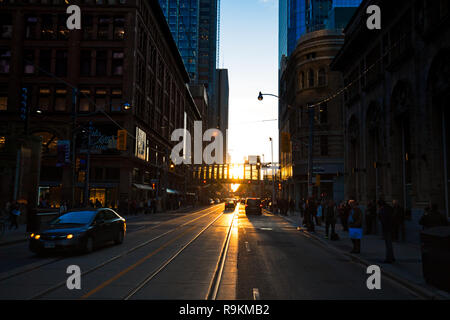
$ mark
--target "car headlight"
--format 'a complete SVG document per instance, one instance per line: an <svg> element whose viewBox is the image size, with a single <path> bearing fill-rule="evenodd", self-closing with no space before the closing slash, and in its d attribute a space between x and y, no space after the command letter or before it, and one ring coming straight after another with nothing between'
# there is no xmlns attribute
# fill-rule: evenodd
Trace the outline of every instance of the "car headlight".
<svg viewBox="0 0 450 320"><path fill-rule="evenodd" d="M39 240L41 236L38 234L36 235L35 235L34 239L38 240L38 238Z"/></svg>
<svg viewBox="0 0 450 320"><path fill-rule="evenodd" d="M66 239L73 239L74 237L74 235L72 234L68 234L66 237Z"/></svg>
<svg viewBox="0 0 450 320"><path fill-rule="evenodd" d="M35 234L33 232L30 236L30 238L34 238L35 236Z"/></svg>

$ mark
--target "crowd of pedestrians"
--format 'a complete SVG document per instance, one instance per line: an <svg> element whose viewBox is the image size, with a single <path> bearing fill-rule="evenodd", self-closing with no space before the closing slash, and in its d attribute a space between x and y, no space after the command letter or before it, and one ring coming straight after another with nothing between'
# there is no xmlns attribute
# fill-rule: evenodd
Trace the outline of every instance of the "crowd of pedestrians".
<svg viewBox="0 0 450 320"><path fill-rule="evenodd" d="M351 253L358 254L361 252L361 245L364 235L374 235L378 234L377 226L380 221L381 233L385 242L386 252L385 263L391 263L395 262L393 246L393 242L400 241L405 241L406 235L406 230L405 223L407 219L404 208L400 205L398 200L393 200L391 205L382 199L375 201L369 201L364 213L360 208L356 200L352 200L344 201L338 204L331 200L324 198L317 200L312 197L305 200L301 200L298 207L300 211L303 227L310 232L315 232L315 227L325 224L325 238L335 241L340 239L336 231L336 224L340 223L344 232L347 232L352 242L352 248ZM439 212L437 205L430 204L425 210L425 212L419 222L423 229L447 225L447 218ZM279 213L286 216L288 209L295 208L295 204L285 200L278 200Z"/></svg>

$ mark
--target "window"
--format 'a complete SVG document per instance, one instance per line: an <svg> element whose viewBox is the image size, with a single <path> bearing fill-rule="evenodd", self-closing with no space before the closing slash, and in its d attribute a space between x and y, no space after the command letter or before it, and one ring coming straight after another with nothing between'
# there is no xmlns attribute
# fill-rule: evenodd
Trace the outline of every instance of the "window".
<svg viewBox="0 0 450 320"><path fill-rule="evenodd" d="M39 66L41 70L39 71L40 75L47 75L47 73L51 72L51 50L42 50L40 51L39 62Z"/></svg>
<svg viewBox="0 0 450 320"><path fill-rule="evenodd" d="M54 110L57 111L66 111L67 91L65 88L57 88L55 92L55 97Z"/></svg>
<svg viewBox="0 0 450 320"><path fill-rule="evenodd" d="M124 26L125 20L123 17L117 17L115 18L114 19L114 40L123 40L125 36L125 30Z"/></svg>
<svg viewBox="0 0 450 320"><path fill-rule="evenodd" d="M24 74L34 74L35 70L34 62L35 60L34 50L29 49L24 51Z"/></svg>
<svg viewBox="0 0 450 320"><path fill-rule="evenodd" d="M300 89L304 89L305 87L305 75L303 71L302 71L299 76L299 87Z"/></svg>
<svg viewBox="0 0 450 320"><path fill-rule="evenodd" d="M55 39L55 35L53 23L53 16L47 14L42 16L41 27L41 38L43 39L50 40Z"/></svg>
<svg viewBox="0 0 450 320"><path fill-rule="evenodd" d="M0 48L0 74L4 74L9 73L10 69L11 52L10 49L4 48Z"/></svg>
<svg viewBox="0 0 450 320"><path fill-rule="evenodd" d="M112 71L113 75L123 75L123 71L124 53L122 52L113 52L112 59Z"/></svg>
<svg viewBox="0 0 450 320"><path fill-rule="evenodd" d="M8 106L8 99L7 88L2 88L0 92L0 111L6 111Z"/></svg>
<svg viewBox="0 0 450 320"><path fill-rule="evenodd" d="M89 100L91 92L90 89L86 88L82 88L81 90L80 88L79 101L79 111L82 112L89 112L90 110L90 102Z"/></svg>
<svg viewBox="0 0 450 320"><path fill-rule="evenodd" d="M62 77L67 76L67 51L63 50L57 50L56 53L56 63L55 74L58 76Z"/></svg>
<svg viewBox="0 0 450 320"><path fill-rule="evenodd" d="M96 54L96 75L98 76L102 76L106 75L107 71L107 51L97 51Z"/></svg>
<svg viewBox="0 0 450 320"><path fill-rule="evenodd" d="M320 124L327 124L328 122L328 109L326 104L324 104L320 106L320 110L319 114Z"/></svg>
<svg viewBox="0 0 450 320"><path fill-rule="evenodd" d="M326 75L325 68L324 70L323 68L319 70L318 75L318 86L325 86L326 84Z"/></svg>
<svg viewBox="0 0 450 320"><path fill-rule="evenodd" d="M103 110L101 111L105 111L106 101L106 96L107 92L106 89L102 88L98 88L100 89L96 89L95 96L95 102L96 106L95 107L96 111Z"/></svg>
<svg viewBox="0 0 450 320"><path fill-rule="evenodd" d="M82 50L80 56L80 75L83 76L91 76L91 51L86 50Z"/></svg>
<svg viewBox="0 0 450 320"><path fill-rule="evenodd" d="M36 39L37 31L37 23L38 19L36 16L28 15L26 16L25 17L25 38L28 39Z"/></svg>
<svg viewBox="0 0 450 320"><path fill-rule="evenodd" d="M3 39L10 39L12 36L12 22L11 15L7 14L3 14L1 15L0 16L0 38Z"/></svg>
<svg viewBox="0 0 450 320"><path fill-rule="evenodd" d="M109 39L109 29L110 19L111 18L107 17L102 16L104 17L99 17L98 26L97 39L101 40L105 40Z"/></svg>
<svg viewBox="0 0 450 320"><path fill-rule="evenodd" d="M314 76L314 72L311 68L308 72L308 87L310 88L314 87L315 83Z"/></svg>
<svg viewBox="0 0 450 320"><path fill-rule="evenodd" d="M321 156L327 156L329 155L328 144L328 136L321 136L320 139L320 148Z"/></svg>
<svg viewBox="0 0 450 320"><path fill-rule="evenodd" d="M38 109L44 111L46 111L50 109L50 96L51 92L50 88L40 88L39 92L38 103Z"/></svg>
<svg viewBox="0 0 450 320"><path fill-rule="evenodd" d="M66 21L67 23L67 16L65 15L58 15L57 34L57 38L60 40L64 40L68 39L69 31L67 28Z"/></svg>
<svg viewBox="0 0 450 320"><path fill-rule="evenodd" d="M82 23L83 29L82 27L83 32L83 36L84 40L91 40L93 37L93 17L90 15L82 15Z"/></svg>
<svg viewBox="0 0 450 320"><path fill-rule="evenodd" d="M113 89L111 93L111 111L121 111L122 103L122 90L120 89Z"/></svg>

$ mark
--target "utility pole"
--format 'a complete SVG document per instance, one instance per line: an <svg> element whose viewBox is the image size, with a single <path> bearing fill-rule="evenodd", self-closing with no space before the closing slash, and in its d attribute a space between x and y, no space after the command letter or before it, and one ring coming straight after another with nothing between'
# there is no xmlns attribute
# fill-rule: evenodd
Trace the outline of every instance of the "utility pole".
<svg viewBox="0 0 450 320"><path fill-rule="evenodd" d="M272 208L274 208L275 196L275 174L274 169L273 152L273 139L270 137L269 139L271 143L271 150L272 164L271 162L272 168L272 183L273 187L272 202ZM272 213L274 213L273 211Z"/></svg>
<svg viewBox="0 0 450 320"><path fill-rule="evenodd" d="M313 143L314 119L315 111L314 113L314 108L312 108L308 106L309 122L309 137L308 158L308 196L311 198L313 195L313 184L312 180L313 174Z"/></svg>
<svg viewBox="0 0 450 320"><path fill-rule="evenodd" d="M89 122L88 135L87 151L86 170L85 184L84 195L84 203L85 207L87 207L89 203L89 188L90 170L91 146L91 139L92 123L91 121Z"/></svg>
<svg viewBox="0 0 450 320"><path fill-rule="evenodd" d="M72 200L71 204L72 208L75 207L75 199L76 179L76 134L77 112L76 108L77 102L77 98L78 90L75 88L73 88L72 95L72 191Z"/></svg>

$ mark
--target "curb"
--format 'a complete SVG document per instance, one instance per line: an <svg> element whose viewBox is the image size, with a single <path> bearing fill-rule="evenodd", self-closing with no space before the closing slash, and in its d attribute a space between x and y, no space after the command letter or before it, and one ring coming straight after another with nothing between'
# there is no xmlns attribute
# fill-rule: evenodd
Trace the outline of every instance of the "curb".
<svg viewBox="0 0 450 320"><path fill-rule="evenodd" d="M414 284L407 280L391 272L386 270L381 266L380 267L383 275L391 280L396 282L412 291L416 294L424 298L432 300L437 300L439 299L446 300L450 299L450 295L438 289L435 289L439 292L433 292L428 289L423 287L419 285ZM344 255L352 260L365 266L370 266L374 264L367 260L356 255L346 252L341 249L335 247L322 239L316 235L309 232L301 227L300 231L305 234L317 241L323 246L334 251L339 254ZM275 215L294 225L296 223L288 218L283 216Z"/></svg>

